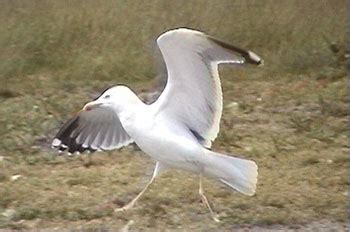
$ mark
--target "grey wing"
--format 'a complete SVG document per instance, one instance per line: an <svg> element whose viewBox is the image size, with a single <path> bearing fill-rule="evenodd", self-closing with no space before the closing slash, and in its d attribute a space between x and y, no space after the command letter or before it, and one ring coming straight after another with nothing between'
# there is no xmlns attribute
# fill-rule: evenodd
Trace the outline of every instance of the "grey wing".
<svg viewBox="0 0 350 232"><path fill-rule="evenodd" d="M81 153L85 151L108 150L117 149L129 144L133 141L125 131L116 113L111 109L105 107L101 107L90 111L81 111L65 123L61 128L55 137L52 143L52 147L62 151L66 150L70 153L79 152Z"/></svg>
<svg viewBox="0 0 350 232"><path fill-rule="evenodd" d="M167 68L167 84L163 92L159 98L154 104L158 105L159 111L163 113L168 117L181 123L186 126L204 147L211 147L211 142L215 140L219 131L219 125L222 113L222 93L218 70L218 63L231 63L239 65L244 63L248 63L258 65L263 63L262 59L254 53L228 44L208 36L201 32L183 28L169 31L160 36L157 41Z"/></svg>

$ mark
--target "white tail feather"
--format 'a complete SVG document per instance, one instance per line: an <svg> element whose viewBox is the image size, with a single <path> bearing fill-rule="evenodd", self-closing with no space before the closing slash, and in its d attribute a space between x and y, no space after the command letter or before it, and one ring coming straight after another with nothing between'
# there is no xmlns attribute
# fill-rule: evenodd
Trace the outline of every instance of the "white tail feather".
<svg viewBox="0 0 350 232"><path fill-rule="evenodd" d="M207 150L206 155L207 158L204 170L204 175L210 176L216 178L230 187L244 194L249 195L254 195L256 187L257 182L258 168L254 161L237 158L217 153Z"/></svg>

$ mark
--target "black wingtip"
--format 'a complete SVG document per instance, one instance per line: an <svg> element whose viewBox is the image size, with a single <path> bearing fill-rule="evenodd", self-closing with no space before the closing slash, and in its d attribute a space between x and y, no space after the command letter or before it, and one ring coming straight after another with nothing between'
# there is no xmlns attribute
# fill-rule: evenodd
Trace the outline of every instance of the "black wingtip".
<svg viewBox="0 0 350 232"><path fill-rule="evenodd" d="M81 144L76 142L76 138L71 138L70 136L69 141L68 139L66 143L61 142L58 138L54 138L52 145L52 148L57 150L60 154L64 152L68 152L70 154L78 154L83 153L86 151L92 153L96 151L97 150L90 147L86 147Z"/></svg>
<svg viewBox="0 0 350 232"><path fill-rule="evenodd" d="M259 66L263 66L264 64L264 60L262 59L259 61L258 61L257 65Z"/></svg>
<svg viewBox="0 0 350 232"><path fill-rule="evenodd" d="M56 149L60 152L64 152L66 151L72 154L76 152L83 153L84 151L88 151L92 152L96 151L96 150L89 147L86 147L76 141L77 136L72 136L72 134L79 126L79 115L76 115L67 121L61 128L53 140L51 144L52 148Z"/></svg>
<svg viewBox="0 0 350 232"><path fill-rule="evenodd" d="M260 66L264 64L264 61L258 55L251 51L243 49L233 45L227 43L218 39L208 36L207 37L208 39L221 47L231 51L239 54L243 57L245 58L246 62L252 64Z"/></svg>

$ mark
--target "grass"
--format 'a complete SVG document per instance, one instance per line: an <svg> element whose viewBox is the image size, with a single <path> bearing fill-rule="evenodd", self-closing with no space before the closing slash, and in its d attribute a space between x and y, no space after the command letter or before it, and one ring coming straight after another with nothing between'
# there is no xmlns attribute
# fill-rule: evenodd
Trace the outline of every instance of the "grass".
<svg viewBox="0 0 350 232"><path fill-rule="evenodd" d="M96 230L121 228L133 219L132 229L186 229L205 230L226 229L246 225L295 225L326 220L344 223L348 217L346 209L348 182L348 100L346 84L347 75L344 56L346 48L346 1L340 1L234 1L165 1L38 1L34 0L22 1L11 0L0 2L0 137L0 228L12 229L53 228ZM183 26L199 29L224 40L253 50L265 59L265 67L241 69L220 68L224 95L224 109L220 135L213 145L215 150L255 160L259 166L259 181L256 195L249 198L233 192L210 180L204 182L207 196L222 219L220 224L212 222L207 211L199 201L196 176L186 173L172 171L161 176L139 202L136 209L122 214L113 214L113 209L124 204L139 192L151 174L153 162L130 146L119 151L74 157L56 156L48 145L62 122L105 87L124 82L140 93L152 86L152 80L162 68L153 40L165 30ZM21 175L17 180L13 180L13 175ZM12 209L13 215L6 216Z"/></svg>

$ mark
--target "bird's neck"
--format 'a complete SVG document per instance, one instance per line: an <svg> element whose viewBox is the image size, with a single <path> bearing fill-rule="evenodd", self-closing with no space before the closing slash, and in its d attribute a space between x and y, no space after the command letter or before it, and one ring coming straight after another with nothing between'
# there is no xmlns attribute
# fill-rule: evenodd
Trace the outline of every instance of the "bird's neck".
<svg viewBox="0 0 350 232"><path fill-rule="evenodd" d="M123 125L129 122L132 122L137 119L136 118L141 116L148 111L148 105L147 105L144 103L138 98L136 99L131 100L133 101L128 101L123 104L119 105L117 111L118 116Z"/></svg>
<svg viewBox="0 0 350 232"><path fill-rule="evenodd" d="M131 105L130 106L125 108L119 112L118 116L123 127L127 134L135 140L137 139L140 134L139 131L147 131L152 125L154 121L152 115L152 109L150 105L144 104L141 100L139 103Z"/></svg>

